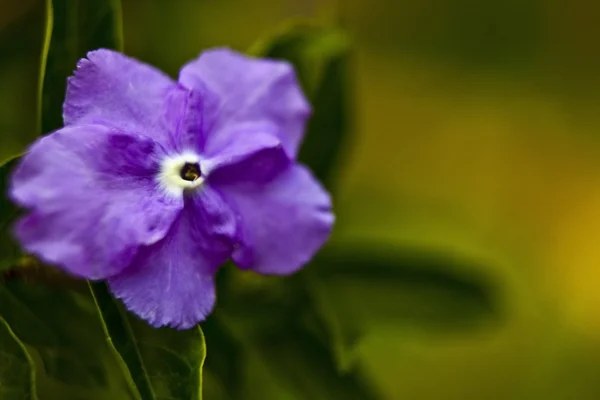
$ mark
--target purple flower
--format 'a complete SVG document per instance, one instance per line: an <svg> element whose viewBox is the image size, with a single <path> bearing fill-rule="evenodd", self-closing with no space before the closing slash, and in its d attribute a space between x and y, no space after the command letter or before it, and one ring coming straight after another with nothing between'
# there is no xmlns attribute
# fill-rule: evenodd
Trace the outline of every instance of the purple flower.
<svg viewBox="0 0 600 400"><path fill-rule="evenodd" d="M207 51L182 68L177 83L154 68L110 50L95 50L79 62L74 76L69 78L64 109L64 127L34 143L13 175L11 197L29 212L17 225L15 234L26 250L78 277L107 281L111 290L129 309L153 325L188 328L205 319L215 304L214 276L219 266L230 258L241 268L264 274L292 274L307 262L329 237L333 222L330 197L306 169L295 161L310 109L290 65L280 61L253 59L223 48Z"/></svg>

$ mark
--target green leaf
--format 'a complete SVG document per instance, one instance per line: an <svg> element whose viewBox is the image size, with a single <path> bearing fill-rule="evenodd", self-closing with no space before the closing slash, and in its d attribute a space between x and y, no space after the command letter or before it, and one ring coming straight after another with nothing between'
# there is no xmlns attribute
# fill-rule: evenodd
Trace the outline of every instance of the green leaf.
<svg viewBox="0 0 600 400"><path fill-rule="evenodd" d="M364 249L354 246L347 248L330 248L320 254L306 272L314 301L318 304L321 316L328 326L341 370L352 367L354 348L369 329L388 326L403 326L429 335L458 333L466 329L472 329L496 322L503 312L499 309L496 290L485 277L476 275L473 271L482 270L474 267L472 262L456 259L445 254L437 254L411 249Z"/></svg>
<svg viewBox="0 0 600 400"><path fill-rule="evenodd" d="M45 26L46 14L44 7L29 7L22 2L3 2L0 33L0 90L0 104L5 104L0 109L0 131L2 135L0 150L0 166L25 148L38 134L36 130L38 119L31 118L32 110L36 110L36 105L38 98L35 88L39 83L34 77L40 67L41 44Z"/></svg>
<svg viewBox="0 0 600 400"><path fill-rule="evenodd" d="M205 335L207 346L210 350L210 354L206 359L203 370L204 376L203 390L204 398L212 400L226 400L240 398L242 395L241 386L236 383L241 381L243 374L243 350L238 342L221 322L212 315L202 325L202 329Z"/></svg>
<svg viewBox="0 0 600 400"><path fill-rule="evenodd" d="M43 105L44 87L50 43L52 35L54 19L54 12L52 4L52 0L45 0L45 27L40 57L40 61L38 81L38 99L37 131L40 135L44 133L43 128Z"/></svg>
<svg viewBox="0 0 600 400"><path fill-rule="evenodd" d="M353 399L357 400L377 398L356 369L344 375L339 374L333 354L323 334L324 329L306 290L306 286L300 277L265 277L229 268L221 271L218 281L218 290L221 296L213 317L219 324L221 330L235 343L234 357L228 356L222 357L222 351L208 352L207 365L213 366L218 362L210 357L219 358L219 362L224 362L224 358L236 363L235 367L241 368L241 374L231 374L227 384L236 387L234 392L228 387L228 398L244 400L274 399L305 400ZM209 349L219 348L219 341L210 341L211 337L208 342ZM221 377L235 366L221 367Z"/></svg>
<svg viewBox="0 0 600 400"><path fill-rule="evenodd" d="M301 84L313 107L313 115L309 122L305 138L299 156L299 160L309 166L314 173L326 186L330 186L333 169L337 164L344 145L350 136L351 94L349 87L348 70L349 48L348 39L339 29L306 23L294 23L256 43L248 52L252 55L284 60L293 64Z"/></svg>
<svg viewBox="0 0 600 400"><path fill-rule="evenodd" d="M42 393L44 400L82 399L97 400L111 399L122 400L135 398L106 343L93 300L84 282L67 277L47 267L37 266L24 269L17 269L0 284L0 313L15 334L27 348L36 366L36 383L38 393Z"/></svg>
<svg viewBox="0 0 600 400"><path fill-rule="evenodd" d="M120 0L52 0L54 23L48 50L47 61L42 89L42 104L41 129L43 133L48 133L62 126L62 106L65 96L67 79L74 71L78 60L86 56L87 52L100 48L122 50L123 44Z"/></svg>
<svg viewBox="0 0 600 400"><path fill-rule="evenodd" d="M8 188L10 175L20 159L17 157L10 160L0 167L0 273L16 266L22 254L11 233L12 226L19 214L19 210L8 198Z"/></svg>
<svg viewBox="0 0 600 400"><path fill-rule="evenodd" d="M102 319L108 343L128 368L131 376L143 400L164 399L179 399L200 400L202 396L202 369L206 353L203 331L198 327L183 331L166 328L153 328L126 311L120 302L111 295L104 283L90 283L90 290L95 300L98 312Z"/></svg>
<svg viewBox="0 0 600 400"><path fill-rule="evenodd" d="M249 360L245 385L247 395L239 399L284 398L281 394L285 393L286 398L301 400L306 399L324 400L333 399L372 399L377 398L359 377L352 374L340 375L336 366L329 347L308 330L297 324L288 326L280 331L262 331L250 339L242 338L246 344L247 358ZM232 331L244 332L245 325L236 323L230 318L229 323ZM261 392L253 390L256 386L256 382L261 382Z"/></svg>
<svg viewBox="0 0 600 400"><path fill-rule="evenodd" d="M7 322L0 316L0 398L7 400L38 400L35 384L35 367L32 359L26 347L13 332Z"/></svg>

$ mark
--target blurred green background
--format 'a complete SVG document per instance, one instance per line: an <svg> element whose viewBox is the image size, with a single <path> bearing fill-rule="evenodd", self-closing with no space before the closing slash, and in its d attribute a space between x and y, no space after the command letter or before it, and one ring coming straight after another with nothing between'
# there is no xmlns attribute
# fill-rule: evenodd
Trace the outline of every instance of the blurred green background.
<svg viewBox="0 0 600 400"><path fill-rule="evenodd" d="M339 263L342 279L332 279L318 289L339 320L339 336L349 335L354 364L384 399L600 399L600 51L600 4L591 0L326 0L209 0L187 1L123 0L125 52L175 75L179 67L207 47L226 45L243 51L290 18L309 18L343 27L351 42L350 85L353 133L332 179L338 220L327 263ZM23 150L35 136L36 86L43 25L43 3L38 0L0 0L0 159ZM403 285L387 285L385 279L362 281L360 273L344 279L344 269L367 272L376 263L408 271ZM441 288L444 279L472 294L466 297Z"/></svg>

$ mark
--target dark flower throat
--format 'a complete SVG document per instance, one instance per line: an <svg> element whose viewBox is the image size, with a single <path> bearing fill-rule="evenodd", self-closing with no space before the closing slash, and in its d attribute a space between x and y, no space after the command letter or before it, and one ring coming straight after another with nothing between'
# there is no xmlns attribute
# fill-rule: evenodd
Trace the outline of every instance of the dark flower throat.
<svg viewBox="0 0 600 400"><path fill-rule="evenodd" d="M199 178L201 177L201 172L200 167L198 163L185 163L183 167L181 168L180 175L181 178L187 181L194 181Z"/></svg>

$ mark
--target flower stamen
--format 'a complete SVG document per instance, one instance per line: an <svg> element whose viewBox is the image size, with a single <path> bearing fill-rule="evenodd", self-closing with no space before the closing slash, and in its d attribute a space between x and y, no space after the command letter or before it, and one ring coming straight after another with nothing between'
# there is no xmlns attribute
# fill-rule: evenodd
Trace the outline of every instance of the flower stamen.
<svg viewBox="0 0 600 400"><path fill-rule="evenodd" d="M166 192L174 196L180 196L185 192L189 192L198 189L203 183L206 177L202 171L207 169L201 167L202 163L199 156L193 153L187 152L181 154L167 157L162 160L160 169L157 178L159 184Z"/></svg>
<svg viewBox="0 0 600 400"><path fill-rule="evenodd" d="M201 172L200 167L198 163L192 163L186 162L181 169L180 173L180 177L185 180L193 182L194 181L201 177Z"/></svg>

